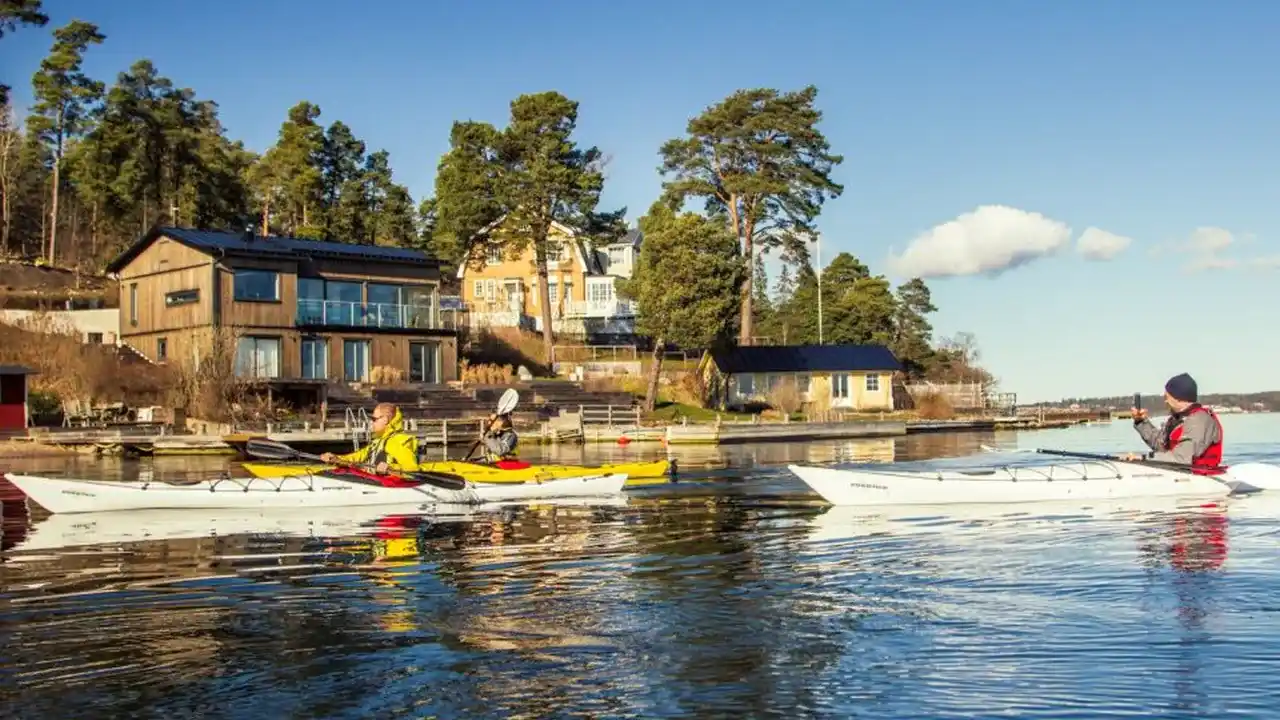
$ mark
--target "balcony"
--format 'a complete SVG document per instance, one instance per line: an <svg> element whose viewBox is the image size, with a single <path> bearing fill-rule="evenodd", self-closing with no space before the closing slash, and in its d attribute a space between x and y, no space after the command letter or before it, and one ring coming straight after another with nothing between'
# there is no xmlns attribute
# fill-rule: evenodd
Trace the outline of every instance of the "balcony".
<svg viewBox="0 0 1280 720"><path fill-rule="evenodd" d="M565 302L563 316L569 318L597 318L630 317L635 315L634 304L628 301L610 300L606 301L575 301Z"/></svg>
<svg viewBox="0 0 1280 720"><path fill-rule="evenodd" d="M441 329L434 306L381 303L363 303L346 301L311 299L298 299L296 325L303 327L361 327L391 329Z"/></svg>

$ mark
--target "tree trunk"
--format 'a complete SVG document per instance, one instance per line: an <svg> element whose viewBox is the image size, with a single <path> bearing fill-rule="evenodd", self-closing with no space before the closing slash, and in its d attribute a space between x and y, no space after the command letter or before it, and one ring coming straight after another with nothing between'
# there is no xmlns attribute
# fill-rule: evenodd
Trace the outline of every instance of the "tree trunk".
<svg viewBox="0 0 1280 720"><path fill-rule="evenodd" d="M744 260L747 269L741 292L742 297L741 306L741 322L739 338L739 346L752 346L753 322L753 299L752 292L754 268L752 260L754 252L753 247L753 238L747 233L744 237Z"/></svg>
<svg viewBox="0 0 1280 720"><path fill-rule="evenodd" d="M48 260L50 265L55 264L56 248L56 240L58 224L59 191L60 179L60 158L55 155L52 178L52 188L49 235Z"/></svg>
<svg viewBox="0 0 1280 720"><path fill-rule="evenodd" d="M535 249L535 253L539 286L538 290L541 307L542 325L542 331L546 361L549 370L552 370L554 347L554 334L552 330L552 310L545 245L545 241L541 244L542 250ZM557 294L562 290L558 282L557 287Z"/></svg>
<svg viewBox="0 0 1280 720"><path fill-rule="evenodd" d="M261 217L261 230L260 234L265 237L269 234L270 199L264 201Z"/></svg>
<svg viewBox="0 0 1280 720"><path fill-rule="evenodd" d="M651 360L651 365L644 404L645 412L652 413L655 409L665 345L663 337L657 337L655 342Z"/></svg>

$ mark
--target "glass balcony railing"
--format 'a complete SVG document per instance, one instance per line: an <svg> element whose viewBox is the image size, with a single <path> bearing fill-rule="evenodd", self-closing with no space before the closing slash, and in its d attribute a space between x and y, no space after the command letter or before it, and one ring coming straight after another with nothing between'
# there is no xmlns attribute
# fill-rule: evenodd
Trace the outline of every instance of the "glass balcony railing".
<svg viewBox="0 0 1280 720"><path fill-rule="evenodd" d="M327 326L420 329L439 329L434 308L429 305L414 305L383 303L363 303L347 301L308 299L298 299L296 325L318 327Z"/></svg>

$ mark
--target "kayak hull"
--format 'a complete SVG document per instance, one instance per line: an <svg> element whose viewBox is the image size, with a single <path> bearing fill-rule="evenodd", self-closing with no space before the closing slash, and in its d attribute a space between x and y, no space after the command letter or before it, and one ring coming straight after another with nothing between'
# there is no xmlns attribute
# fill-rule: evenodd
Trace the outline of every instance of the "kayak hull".
<svg viewBox="0 0 1280 720"><path fill-rule="evenodd" d="M11 474L4 476L26 494L29 499L52 513L75 513L154 509L170 510L398 506L430 507L439 504L468 504L522 500L609 496L620 493L626 480L626 474L588 475L538 482L494 484L479 486L469 483L463 490L444 489L429 485L389 487L344 476L313 474L276 478L220 478L184 484L149 482L104 481Z"/></svg>
<svg viewBox="0 0 1280 720"><path fill-rule="evenodd" d="M840 506L922 505L1042 502L1151 497L1225 497L1238 487L1251 490L1263 489L1249 482L1253 474L1234 470L1217 478L1127 463L1088 462L988 469L909 472L866 468L846 469L792 465L788 468L827 502Z"/></svg>
<svg viewBox="0 0 1280 720"><path fill-rule="evenodd" d="M425 463L420 467L421 471L458 475L478 484L499 483L520 483L529 481L597 474L625 473L628 477L627 484L632 486L649 485L656 480L665 479L671 472L671 461L665 459L656 461L610 464L598 466L554 465L532 465L524 468L506 469L487 464L458 461L444 461ZM262 478L277 478L311 474L329 469L333 466L318 464L294 463L246 462L241 465L250 476Z"/></svg>

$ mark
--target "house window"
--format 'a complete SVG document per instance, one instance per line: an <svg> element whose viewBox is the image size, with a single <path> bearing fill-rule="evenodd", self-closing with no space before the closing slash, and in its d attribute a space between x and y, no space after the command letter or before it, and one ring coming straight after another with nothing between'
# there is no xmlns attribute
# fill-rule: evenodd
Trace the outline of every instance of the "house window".
<svg viewBox="0 0 1280 720"><path fill-rule="evenodd" d="M158 361L163 361L167 359L167 338L161 337L162 338L157 338L156 357Z"/></svg>
<svg viewBox="0 0 1280 720"><path fill-rule="evenodd" d="M482 298L484 294L484 282L482 279L478 279L473 282L473 299L478 300Z"/></svg>
<svg viewBox="0 0 1280 720"><path fill-rule="evenodd" d="M281 339L277 337L244 336L240 338L237 346L235 372L237 376L267 378L279 377L280 371L280 359Z"/></svg>
<svg viewBox="0 0 1280 720"><path fill-rule="evenodd" d="M610 247L608 250L609 266L625 264L626 259L626 247Z"/></svg>
<svg viewBox="0 0 1280 720"><path fill-rule="evenodd" d="M737 376L737 380L738 394L743 397L750 397L754 395L754 377L750 374L742 374Z"/></svg>
<svg viewBox="0 0 1280 720"><path fill-rule="evenodd" d="M327 361L328 357L327 341L323 338L303 338L301 344L301 372L303 378L312 379L323 379L328 377Z"/></svg>
<svg viewBox="0 0 1280 720"><path fill-rule="evenodd" d="M796 375L796 383L797 391L802 394L808 393L810 389L811 375L801 373Z"/></svg>
<svg viewBox="0 0 1280 720"><path fill-rule="evenodd" d="M171 307L196 303L199 298L199 289L188 289L167 293L165 296L165 303L166 307Z"/></svg>
<svg viewBox="0 0 1280 720"><path fill-rule="evenodd" d="M397 285L370 283L367 287L367 314L368 320L366 324L378 327L404 327L402 296L402 288Z"/></svg>
<svg viewBox="0 0 1280 720"><path fill-rule="evenodd" d="M880 388L880 376L877 374L868 374L865 378L865 390L868 392L879 392Z"/></svg>
<svg viewBox="0 0 1280 720"><path fill-rule="evenodd" d="M370 342L366 340L360 340L346 339L344 343L343 353L344 373L344 381L350 383L368 381L370 358Z"/></svg>
<svg viewBox="0 0 1280 720"><path fill-rule="evenodd" d="M104 334L100 332L91 332L87 334L86 341L91 344L102 344L104 340Z"/></svg>
<svg viewBox="0 0 1280 720"><path fill-rule="evenodd" d="M849 374L832 374L831 379L832 397L838 399L847 399L849 396Z"/></svg>
<svg viewBox="0 0 1280 720"><path fill-rule="evenodd" d="M234 271L233 286L233 296L236 301L263 302L272 302L280 300L279 273L271 270L251 269L238 269Z"/></svg>
<svg viewBox="0 0 1280 720"><path fill-rule="evenodd" d="M566 245L562 243L552 241L547 244L546 251L547 261L550 263L557 263L563 261L566 255Z"/></svg>
<svg viewBox="0 0 1280 720"><path fill-rule="evenodd" d="M614 288L612 282L593 282L588 284L588 302L595 304L606 304L610 302L614 299Z"/></svg>
<svg viewBox="0 0 1280 720"><path fill-rule="evenodd" d="M491 245L487 248L486 255L486 263L492 265L501 264L503 261L503 250L500 245L496 246Z"/></svg>
<svg viewBox="0 0 1280 720"><path fill-rule="evenodd" d="M409 381L417 383L435 383L439 382L436 371L437 363L438 343L414 342L409 345L410 354Z"/></svg>
<svg viewBox="0 0 1280 720"><path fill-rule="evenodd" d="M364 324L363 287L360 282L340 281L325 281L325 301L324 305L325 325L358 326Z"/></svg>
<svg viewBox="0 0 1280 720"><path fill-rule="evenodd" d="M129 290L130 316L130 324L134 326L138 326L138 288L137 283L131 283Z"/></svg>

